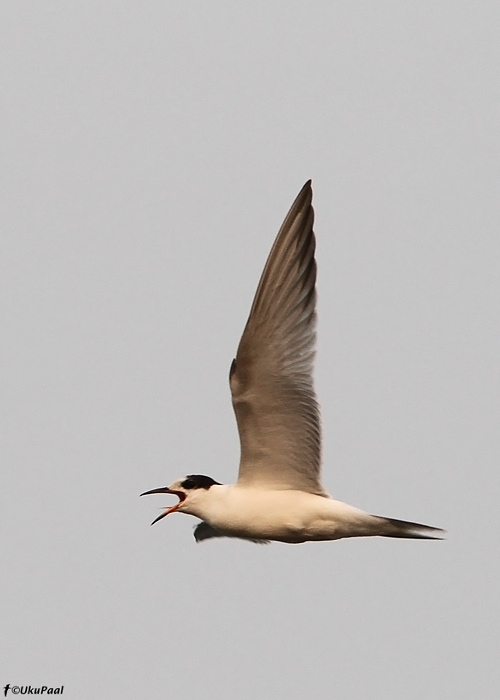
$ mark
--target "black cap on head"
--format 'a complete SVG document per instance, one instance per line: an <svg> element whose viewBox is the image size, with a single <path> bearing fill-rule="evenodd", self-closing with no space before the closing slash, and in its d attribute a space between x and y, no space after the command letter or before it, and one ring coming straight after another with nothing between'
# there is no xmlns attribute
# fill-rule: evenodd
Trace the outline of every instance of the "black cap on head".
<svg viewBox="0 0 500 700"><path fill-rule="evenodd" d="M215 485L219 485L221 484L208 476L202 475L188 475L184 481L181 484L182 487L188 490L193 489L203 488L208 490L211 486Z"/></svg>

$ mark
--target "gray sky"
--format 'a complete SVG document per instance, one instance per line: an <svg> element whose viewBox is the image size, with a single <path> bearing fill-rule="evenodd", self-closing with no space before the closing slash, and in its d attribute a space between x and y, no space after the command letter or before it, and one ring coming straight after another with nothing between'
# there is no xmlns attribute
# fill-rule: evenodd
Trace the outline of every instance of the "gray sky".
<svg viewBox="0 0 500 700"><path fill-rule="evenodd" d="M101 700L142 698L288 700L318 697L381 700L497 699L499 690L499 394L499 126L500 5L496 2L361 2L31 2L3 2L0 10L2 183L1 292L3 338L2 347L1 634L0 684L65 685L64 698ZM318 544L257 546L227 539L195 545L192 518L176 514L150 529L149 523L171 499L137 495L189 473L206 473L221 481L234 481L240 454L226 379L266 256L287 209L307 178L313 177L318 245L319 335L316 379L324 426L324 482L334 496L373 513L442 526L450 532L446 543L371 539Z"/></svg>

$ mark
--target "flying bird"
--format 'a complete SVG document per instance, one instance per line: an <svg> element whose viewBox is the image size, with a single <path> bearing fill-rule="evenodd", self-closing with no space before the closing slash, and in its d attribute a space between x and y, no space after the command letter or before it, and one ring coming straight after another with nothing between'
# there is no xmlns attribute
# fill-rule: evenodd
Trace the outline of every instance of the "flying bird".
<svg viewBox="0 0 500 700"><path fill-rule="evenodd" d="M241 453L238 478L236 484L222 484L208 476L192 474L176 481L169 486L150 490L141 495L165 493L177 496L178 502L164 511L152 524L175 512L190 514L202 519L193 532L197 541L218 537L232 537L258 542L278 541L289 543L332 540L350 537L376 536L423 539L442 539L443 530L422 524L373 515L330 497L321 484L321 435L319 411L312 375L316 336L316 275L314 221L311 181L307 181L295 200L279 231L264 268L237 352L230 369L229 381L241 446Z"/></svg>

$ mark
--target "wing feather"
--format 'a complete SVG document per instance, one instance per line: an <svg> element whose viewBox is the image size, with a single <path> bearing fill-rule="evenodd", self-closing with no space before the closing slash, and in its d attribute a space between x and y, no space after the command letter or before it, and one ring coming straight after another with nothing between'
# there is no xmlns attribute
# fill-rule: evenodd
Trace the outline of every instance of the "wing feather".
<svg viewBox="0 0 500 700"><path fill-rule="evenodd" d="M194 531L194 535L196 542L205 541L203 540L214 538L230 537L230 535L224 534L212 527L206 522L202 521L195 527ZM242 539L258 544L268 544L269 540L239 537L236 539Z"/></svg>
<svg viewBox="0 0 500 700"><path fill-rule="evenodd" d="M308 181L301 190L285 219L271 250L258 286L246 326L230 371L230 384L241 444L241 454L238 483L266 488L297 489L326 496L320 483L321 451L320 417L312 377L316 335L316 270L311 181Z"/></svg>

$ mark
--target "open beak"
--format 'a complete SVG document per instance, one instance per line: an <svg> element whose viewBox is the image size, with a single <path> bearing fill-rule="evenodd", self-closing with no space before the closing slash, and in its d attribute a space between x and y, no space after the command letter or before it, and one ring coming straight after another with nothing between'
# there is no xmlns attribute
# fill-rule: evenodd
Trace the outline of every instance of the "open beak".
<svg viewBox="0 0 500 700"><path fill-rule="evenodd" d="M179 501L173 506L169 508L154 520L151 524L152 525L162 519L167 515L177 510L182 502L186 499L186 495L183 491L172 490L167 487L163 487L155 489L140 494L140 496L161 493L165 493L175 495L179 498Z"/></svg>

